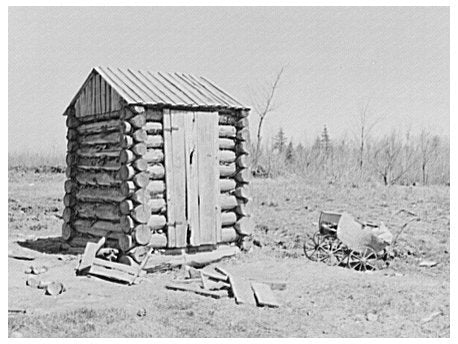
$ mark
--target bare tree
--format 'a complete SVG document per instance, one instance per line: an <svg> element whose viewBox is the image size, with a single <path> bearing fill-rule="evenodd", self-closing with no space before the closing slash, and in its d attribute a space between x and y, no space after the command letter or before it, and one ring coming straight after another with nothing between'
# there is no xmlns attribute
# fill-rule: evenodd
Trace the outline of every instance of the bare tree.
<svg viewBox="0 0 458 344"><path fill-rule="evenodd" d="M262 126L266 117L268 113L272 112L274 108L273 104L273 100L279 84L281 78L285 68L284 65L277 74L273 82L262 95L255 100L253 100L253 106L256 113L259 117L259 121L257 129L257 139L256 148L253 161L253 167L257 169L261 146L261 136Z"/></svg>
<svg viewBox="0 0 458 344"><path fill-rule="evenodd" d="M428 163L434 158L435 158L436 154L439 144L439 137L435 136L436 137L432 137L429 133L422 129L420 136L420 149L421 159L422 181L422 185L426 185L428 181L427 168Z"/></svg>

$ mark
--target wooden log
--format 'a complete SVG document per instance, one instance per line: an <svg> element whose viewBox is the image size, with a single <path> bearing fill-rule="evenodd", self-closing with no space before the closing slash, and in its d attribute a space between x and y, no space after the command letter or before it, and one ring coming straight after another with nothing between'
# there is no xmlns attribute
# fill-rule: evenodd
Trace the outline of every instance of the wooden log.
<svg viewBox="0 0 458 344"><path fill-rule="evenodd" d="M119 203L119 210L121 214L126 215L130 214L131 212L134 208L134 204L132 200L125 200Z"/></svg>
<svg viewBox="0 0 458 344"><path fill-rule="evenodd" d="M235 189L236 185L236 183L234 179L228 178L226 179L220 179L220 190L222 193L230 191Z"/></svg>
<svg viewBox="0 0 458 344"><path fill-rule="evenodd" d="M77 184L74 180L70 179L68 180L66 180L64 184L64 189L66 193L71 193L77 190Z"/></svg>
<svg viewBox="0 0 458 344"><path fill-rule="evenodd" d="M162 123L158 122L146 122L143 128L148 134L162 134L163 128Z"/></svg>
<svg viewBox="0 0 458 344"><path fill-rule="evenodd" d="M71 167L73 166L68 166L66 167L66 171L65 173L67 178L69 178L69 179L74 177L76 173L76 169L75 166Z"/></svg>
<svg viewBox="0 0 458 344"><path fill-rule="evenodd" d="M236 144L236 150L237 156L245 154L249 154L249 144L245 141L241 141Z"/></svg>
<svg viewBox="0 0 458 344"><path fill-rule="evenodd" d="M236 173L236 165L234 164L231 164L227 165L219 165L219 169L220 177L224 178L225 177L233 177Z"/></svg>
<svg viewBox="0 0 458 344"><path fill-rule="evenodd" d="M141 204L130 211L130 213L133 219L140 223L147 223L152 213L152 209L150 205L148 204Z"/></svg>
<svg viewBox="0 0 458 344"><path fill-rule="evenodd" d="M111 119L120 119L123 114L124 110L119 110L115 111L91 115L87 115L83 116L77 118L80 123L87 123L94 122L103 121Z"/></svg>
<svg viewBox="0 0 458 344"><path fill-rule="evenodd" d="M222 226L230 226L234 225L237 220L237 217L235 213L233 212L222 212L221 215L221 222Z"/></svg>
<svg viewBox="0 0 458 344"><path fill-rule="evenodd" d="M89 169L106 170L115 171L119 170L122 165L119 160L119 158L108 158L104 159L98 158L94 158L80 157L76 166L79 169Z"/></svg>
<svg viewBox="0 0 458 344"><path fill-rule="evenodd" d="M251 179L251 175L248 169L242 169L237 172L235 176L235 180L239 183L243 184L247 184L249 183Z"/></svg>
<svg viewBox="0 0 458 344"><path fill-rule="evenodd" d="M73 116L67 116L66 121L66 126L69 128L75 128L79 126L80 125L80 121Z"/></svg>
<svg viewBox="0 0 458 344"><path fill-rule="evenodd" d="M220 197L221 210L230 210L234 209L237 205L237 200L235 196L230 196L226 194L221 194Z"/></svg>
<svg viewBox="0 0 458 344"><path fill-rule="evenodd" d="M154 195L163 193L165 190L165 185L164 181L160 180L151 180L146 187L146 189L152 196Z"/></svg>
<svg viewBox="0 0 458 344"><path fill-rule="evenodd" d="M136 202L142 204L147 204L151 199L152 198L150 192L145 189L147 188L140 188L140 189L136 191L131 195L131 199Z"/></svg>
<svg viewBox="0 0 458 344"><path fill-rule="evenodd" d="M219 117L218 121L219 125L235 125L237 120L236 116L234 114L228 113L219 113Z"/></svg>
<svg viewBox="0 0 458 344"><path fill-rule="evenodd" d="M234 126L228 125L219 125L219 137L222 138L235 138L236 136L236 129Z"/></svg>
<svg viewBox="0 0 458 344"><path fill-rule="evenodd" d="M137 171L146 171L148 167L149 166L147 161L141 158L136 160L132 163L132 164Z"/></svg>
<svg viewBox="0 0 458 344"><path fill-rule="evenodd" d="M131 235L123 235L118 238L118 245L121 251L126 252L134 246L134 241Z"/></svg>
<svg viewBox="0 0 458 344"><path fill-rule="evenodd" d="M155 164L148 167L146 171L148 174L150 179L163 179L165 176L165 170L163 165L161 164Z"/></svg>
<svg viewBox="0 0 458 344"><path fill-rule="evenodd" d="M246 128L250 127L249 126L249 122L248 118L242 118L236 122L235 125L237 129Z"/></svg>
<svg viewBox="0 0 458 344"><path fill-rule="evenodd" d="M78 232L83 233L87 233L97 235L97 233L106 232L110 232L123 233L123 228L119 222L114 222L102 220L98 220L78 219L73 222L73 226Z"/></svg>
<svg viewBox="0 0 458 344"><path fill-rule="evenodd" d="M122 121L118 119L114 119L110 120L83 124L76 128L79 134L83 135L92 134L103 133L113 131L117 131L127 133L131 131L131 125L127 122Z"/></svg>
<svg viewBox="0 0 458 344"><path fill-rule="evenodd" d="M91 187L87 187L81 188L76 192L76 199L83 201L96 202L118 202L123 201L126 197L121 191L120 187L114 188L109 188Z"/></svg>
<svg viewBox="0 0 458 344"><path fill-rule="evenodd" d="M165 213L166 209L166 203L164 199L162 198L158 198L160 199L152 199L147 202L147 204L151 209L151 213Z"/></svg>
<svg viewBox="0 0 458 344"><path fill-rule="evenodd" d="M133 178L134 183L140 188L145 187L147 186L150 180L149 175L147 172L139 172L141 173L137 173Z"/></svg>
<svg viewBox="0 0 458 344"><path fill-rule="evenodd" d="M148 149L149 148L162 148L163 146L163 137L160 135L148 135L146 140L145 143Z"/></svg>
<svg viewBox="0 0 458 344"><path fill-rule="evenodd" d="M163 234L153 233L151 236L150 241L147 245L153 248L165 248L167 245L167 238L165 234Z"/></svg>
<svg viewBox="0 0 458 344"><path fill-rule="evenodd" d="M237 241L237 240L239 236L234 228L235 227L223 227L221 230L222 235L221 236L221 243L231 243Z"/></svg>
<svg viewBox="0 0 458 344"><path fill-rule="evenodd" d="M146 122L146 118L145 118L144 114L137 114L139 115L135 115L130 118L129 119L130 124L134 127L137 128L142 128L142 126L144 126Z"/></svg>
<svg viewBox="0 0 458 344"><path fill-rule="evenodd" d="M68 129L67 134L66 136L67 140L71 141L75 141L77 140L79 135L78 134L77 130L73 129Z"/></svg>
<svg viewBox="0 0 458 344"><path fill-rule="evenodd" d="M63 213L62 217L65 223L69 223L74 218L75 214L72 207L65 207Z"/></svg>
<svg viewBox="0 0 458 344"><path fill-rule="evenodd" d="M81 144L87 145L104 144L120 144L124 135L120 132L109 132L107 133L103 133L93 134L82 136L78 136L78 137L77 141Z"/></svg>
<svg viewBox="0 0 458 344"><path fill-rule="evenodd" d="M94 218L104 220L119 221L121 217L121 213L119 208L116 204L102 203L86 203L78 202L74 207L76 214L81 218Z"/></svg>
<svg viewBox="0 0 458 344"><path fill-rule="evenodd" d="M240 199L237 199L238 204L236 208L235 207L235 212L241 217L246 216L250 216L252 213L252 202L246 202Z"/></svg>
<svg viewBox="0 0 458 344"><path fill-rule="evenodd" d="M240 110L238 113L238 117L241 118L245 118L249 116L249 110Z"/></svg>
<svg viewBox="0 0 458 344"><path fill-rule="evenodd" d="M68 193L64 195L63 202L66 207L73 207L75 205L76 201L76 200L73 194Z"/></svg>
<svg viewBox="0 0 458 344"><path fill-rule="evenodd" d="M133 219L128 215L122 215L119 221L120 227L121 227L123 232L127 234L131 232L134 228L135 227L135 223Z"/></svg>
<svg viewBox="0 0 458 344"><path fill-rule="evenodd" d="M76 154L80 157L98 158L114 157L116 158L120 156L121 151L121 147L112 147L106 148L109 146L105 145L96 145L92 146L83 146L79 148L76 150Z"/></svg>
<svg viewBox="0 0 458 344"><path fill-rule="evenodd" d="M235 147L236 143L234 139L224 138L220 138L218 141L220 151L221 150L231 150L235 149Z"/></svg>
<svg viewBox="0 0 458 344"><path fill-rule="evenodd" d="M70 240L74 235L74 232L70 224L66 223L65 222L62 226L62 232L61 237L66 241Z"/></svg>
<svg viewBox="0 0 458 344"><path fill-rule="evenodd" d="M133 151L129 150L122 150L120 153L119 158L119 162L123 164L125 164L131 162L135 160L136 156Z"/></svg>
<svg viewBox="0 0 458 344"><path fill-rule="evenodd" d="M121 139L121 140L120 144L122 148L128 148L134 145L134 140L132 136L127 135L123 135Z"/></svg>
<svg viewBox="0 0 458 344"><path fill-rule="evenodd" d="M77 161L78 163L78 158L76 154L70 153L69 152L66 156L66 162L67 166L71 166L76 165Z"/></svg>
<svg viewBox="0 0 458 344"><path fill-rule="evenodd" d="M79 145L77 141L68 141L67 144L67 151L70 152L74 152L78 149Z"/></svg>
<svg viewBox="0 0 458 344"><path fill-rule="evenodd" d="M244 154L237 157L236 161L236 165L238 169L242 169L247 168L250 166L250 160L248 156L249 155Z"/></svg>
<svg viewBox="0 0 458 344"><path fill-rule="evenodd" d="M147 150L147 145L144 143L138 143L133 146L131 150L132 150L132 152L138 156L142 156L142 155L146 154Z"/></svg>
<svg viewBox="0 0 458 344"><path fill-rule="evenodd" d="M132 166L128 165L122 165L119 170L118 172L118 176L120 180L131 180L137 173L137 172Z"/></svg>
<svg viewBox="0 0 458 344"><path fill-rule="evenodd" d="M164 154L162 150L152 149L153 150L148 150L143 156L142 158L146 161L151 164L156 163L160 163L164 161Z"/></svg>
<svg viewBox="0 0 458 344"><path fill-rule="evenodd" d="M245 186L246 187L238 187L236 188L234 193L236 197L241 199L245 202L247 202L250 200L251 196L249 190L249 188Z"/></svg>
<svg viewBox="0 0 458 344"><path fill-rule="evenodd" d="M162 215L151 215L147 223L147 224L151 229L153 231L160 229L162 229L166 224L166 217Z"/></svg>
<svg viewBox="0 0 458 344"><path fill-rule="evenodd" d="M162 123L163 119L163 114L162 110L147 109L145 115L146 120L149 121L157 121Z"/></svg>
<svg viewBox="0 0 458 344"><path fill-rule="evenodd" d="M111 172L87 172L83 171L78 173L75 178L78 183L82 185L107 186L115 186L120 184L121 180L117 178L115 173Z"/></svg>
<svg viewBox="0 0 458 344"><path fill-rule="evenodd" d="M137 188L134 183L135 182L128 181L127 182L123 182L120 187L121 194L122 193L125 197L125 198L133 194L137 189Z"/></svg>
<svg viewBox="0 0 458 344"><path fill-rule="evenodd" d="M134 237L136 243L140 245L145 245L149 243L152 233L151 234L151 229L148 225L142 224L137 226L136 226L133 232L133 239Z"/></svg>
<svg viewBox="0 0 458 344"><path fill-rule="evenodd" d="M132 258L135 262L140 263L143 261L149 251L150 247L149 246L139 245L141 246L136 246L132 248L127 252L128 256Z"/></svg>
<svg viewBox="0 0 458 344"><path fill-rule="evenodd" d="M142 129L137 129L132 135L133 140L136 142L145 142L147 139L147 135L146 131Z"/></svg>
<svg viewBox="0 0 458 344"><path fill-rule="evenodd" d="M237 131L236 138L238 141L249 142L250 142L250 132L248 127L244 127L246 128L242 128Z"/></svg>
<svg viewBox="0 0 458 344"><path fill-rule="evenodd" d="M227 150L219 150L218 155L218 156L220 163L227 164L235 162L236 158L236 156L235 152Z"/></svg>
<svg viewBox="0 0 458 344"><path fill-rule="evenodd" d="M250 235L253 233L254 225L253 221L250 215L246 217L243 217L238 220L234 226L234 227L237 232L238 233L242 235Z"/></svg>

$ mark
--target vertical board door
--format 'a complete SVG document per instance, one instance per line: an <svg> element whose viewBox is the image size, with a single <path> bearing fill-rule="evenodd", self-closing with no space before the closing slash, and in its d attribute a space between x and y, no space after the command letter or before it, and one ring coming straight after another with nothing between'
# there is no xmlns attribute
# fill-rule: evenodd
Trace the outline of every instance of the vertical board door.
<svg viewBox="0 0 458 344"><path fill-rule="evenodd" d="M218 113L198 112L187 112L171 110L164 110L164 140L166 179L167 214L168 224L168 247L178 247L208 245L215 245L221 239L221 219L219 203L218 118Z"/></svg>

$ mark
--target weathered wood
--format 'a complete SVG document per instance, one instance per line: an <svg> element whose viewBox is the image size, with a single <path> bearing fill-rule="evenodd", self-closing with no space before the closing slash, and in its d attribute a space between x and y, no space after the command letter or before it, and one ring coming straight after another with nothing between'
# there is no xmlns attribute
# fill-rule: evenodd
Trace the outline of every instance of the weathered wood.
<svg viewBox="0 0 458 344"><path fill-rule="evenodd" d="M244 186L238 187L236 188L234 193L236 197L241 199L246 202L248 202L251 198L250 192L249 189L245 184Z"/></svg>
<svg viewBox="0 0 458 344"><path fill-rule="evenodd" d="M132 231L135 226L135 223L131 216L127 215L123 215L120 217L119 224L122 229L124 233L128 234Z"/></svg>
<svg viewBox="0 0 458 344"><path fill-rule="evenodd" d="M242 128L238 130L236 135L236 139L243 142L250 142L250 132L248 127L244 128Z"/></svg>
<svg viewBox="0 0 458 344"><path fill-rule="evenodd" d="M142 128L142 126L144 126L146 122L146 119L144 114L139 114L129 118L129 122L131 123L133 127L138 128Z"/></svg>
<svg viewBox="0 0 458 344"><path fill-rule="evenodd" d="M144 154L142 158L146 161L151 164L156 163L162 163L164 160L164 154L162 150L152 149L150 150L149 150Z"/></svg>
<svg viewBox="0 0 458 344"><path fill-rule="evenodd" d="M143 128L147 133L152 135L155 134L162 134L163 130L163 128L162 123L158 122L146 122Z"/></svg>
<svg viewBox="0 0 458 344"><path fill-rule="evenodd" d="M124 136L125 135L120 132L106 132L108 133L102 132L104 133L86 135L84 136L79 136L77 137L77 141L81 144L89 145L100 144L120 144Z"/></svg>
<svg viewBox="0 0 458 344"><path fill-rule="evenodd" d="M156 215L154 214L153 216L152 214L148 220L147 225L154 231L163 228L166 224L167 221L165 216L161 215Z"/></svg>
<svg viewBox="0 0 458 344"><path fill-rule="evenodd" d="M219 125L235 125L237 120L236 116L234 114L226 113L219 113L219 117L218 121Z"/></svg>
<svg viewBox="0 0 458 344"><path fill-rule="evenodd" d="M235 211L239 216L243 217L244 216L248 216L252 214L252 202L246 202L240 199L237 199L238 204L236 208L235 207Z"/></svg>
<svg viewBox="0 0 458 344"><path fill-rule="evenodd" d="M130 274L126 272L121 271L99 265L93 265L90 270L90 274L95 276L99 276L120 282L128 283L132 280L133 276ZM127 266L128 265L120 264L119 265Z"/></svg>
<svg viewBox="0 0 458 344"><path fill-rule="evenodd" d="M136 226L133 232L133 236L134 238L136 243L140 245L145 245L149 243L151 236L151 229L148 225L142 224L137 226Z"/></svg>
<svg viewBox="0 0 458 344"><path fill-rule="evenodd" d="M132 152L138 156L142 156L142 155L146 154L147 150L147 145L144 143L139 143L137 144L136 144L131 148Z"/></svg>
<svg viewBox="0 0 458 344"><path fill-rule="evenodd" d="M234 150L235 148L236 143L234 139L224 138L219 138L218 141L218 146L220 150Z"/></svg>
<svg viewBox="0 0 458 344"><path fill-rule="evenodd" d="M247 184L249 183L251 179L251 175L248 169L243 169L241 170L240 170L236 173L235 178L236 181L242 184Z"/></svg>
<svg viewBox="0 0 458 344"><path fill-rule="evenodd" d="M130 213L133 219L140 223L147 223L152 213L152 209L150 205L148 204L142 204L132 209Z"/></svg>
<svg viewBox="0 0 458 344"><path fill-rule="evenodd" d="M78 160L78 158L76 154L68 153L66 156L66 162L67 166L72 166L76 164Z"/></svg>
<svg viewBox="0 0 458 344"><path fill-rule="evenodd" d="M127 135L123 135L121 139L121 140L120 144L122 148L129 148L134 145L134 140L132 136Z"/></svg>
<svg viewBox="0 0 458 344"><path fill-rule="evenodd" d="M238 117L241 118L245 118L249 116L249 110L241 110L239 111L238 112Z"/></svg>
<svg viewBox="0 0 458 344"><path fill-rule="evenodd" d="M88 123L95 122L104 121L112 119L120 119L123 113L123 111L119 109L116 110L100 114L95 114L82 116L75 118L79 121L78 125L82 123Z"/></svg>
<svg viewBox="0 0 458 344"><path fill-rule="evenodd" d="M71 193L77 190L77 184L74 180L70 179L68 180L66 180L64 184L64 189L66 193Z"/></svg>
<svg viewBox="0 0 458 344"><path fill-rule="evenodd" d="M93 146L84 146L76 150L76 154L81 157L98 158L114 157L116 158L120 156L121 151L121 147L111 147L107 148L107 145L97 145Z"/></svg>
<svg viewBox="0 0 458 344"><path fill-rule="evenodd" d="M78 149L79 145L77 141L67 141L67 152L74 152Z"/></svg>
<svg viewBox="0 0 458 344"><path fill-rule="evenodd" d="M80 262L76 270L77 274L79 274L88 269L92 266L93 262L96 257L97 252L105 243L105 239L103 236L97 243L89 242L86 245L85 250L82 257Z"/></svg>
<svg viewBox="0 0 458 344"><path fill-rule="evenodd" d="M245 141L241 141L236 144L236 150L237 156L245 154L249 154L249 146L247 142Z"/></svg>
<svg viewBox="0 0 458 344"><path fill-rule="evenodd" d="M153 248L165 248L167 245L167 238L165 234L163 234L153 233L151 236L150 241L147 245Z"/></svg>
<svg viewBox="0 0 458 344"><path fill-rule="evenodd" d="M241 278L232 273L230 273L225 270L218 267L218 270L228 276L230 285L231 285L231 289L237 304L243 304L256 305L256 301L249 281L243 278Z"/></svg>
<svg viewBox="0 0 458 344"><path fill-rule="evenodd" d="M162 135L148 135L146 140L145 143L148 149L149 148L162 148L163 146L163 139Z"/></svg>
<svg viewBox="0 0 458 344"><path fill-rule="evenodd" d="M129 250L127 253L128 256L132 258L135 262L140 263L142 262L148 252L150 248L149 246L139 245L137 245Z"/></svg>
<svg viewBox="0 0 458 344"><path fill-rule="evenodd" d="M83 201L95 202L96 201L106 202L108 201L119 202L125 199L127 197L121 192L120 188L109 188L91 187L87 187L81 188L76 192L76 199Z"/></svg>
<svg viewBox="0 0 458 344"><path fill-rule="evenodd" d="M162 110L146 109L145 116L146 120L149 121L154 121L161 122L162 124L163 118L163 114Z"/></svg>
<svg viewBox="0 0 458 344"><path fill-rule="evenodd" d="M234 179L228 178L224 178L226 179L220 179L219 184L220 182L220 190L223 194L223 192L227 192L235 189L236 185L236 183Z"/></svg>
<svg viewBox="0 0 458 344"><path fill-rule="evenodd" d="M129 150L122 150L119 155L119 159L120 163L125 164L134 161L136 158L136 156L133 151Z"/></svg>
<svg viewBox="0 0 458 344"><path fill-rule="evenodd" d="M63 202L66 207L73 207L75 205L76 201L76 200L73 194L68 193L64 195Z"/></svg>
<svg viewBox="0 0 458 344"><path fill-rule="evenodd" d="M79 184L83 185L106 186L115 186L120 184L121 180L116 177L116 173L104 172L87 172L81 171L83 172L78 173L75 178Z"/></svg>
<svg viewBox="0 0 458 344"><path fill-rule="evenodd" d="M234 225L237 220L237 217L235 213L233 212L223 212L221 215L221 222L222 226L229 226Z"/></svg>
<svg viewBox="0 0 458 344"><path fill-rule="evenodd" d="M224 178L225 177L233 177L236 173L236 165L234 164L231 164L227 165L219 165L219 169L220 177Z"/></svg>
<svg viewBox="0 0 458 344"><path fill-rule="evenodd" d="M151 209L151 213L162 213L166 212L166 203L164 199L163 198L159 198L157 199L152 199L147 202L147 204Z"/></svg>
<svg viewBox="0 0 458 344"><path fill-rule="evenodd" d="M137 173L137 172L132 166L128 165L122 165L119 170L118 172L118 176L120 180L131 180Z"/></svg>
<svg viewBox="0 0 458 344"><path fill-rule="evenodd" d="M76 169L75 166L67 166L66 169L65 173L67 178L69 178L69 179L74 177L76 173Z"/></svg>
<svg viewBox="0 0 458 344"><path fill-rule="evenodd" d="M79 217L84 218L95 218L105 220L119 221L121 214L118 206L114 204L100 203L86 203L78 202L74 207L75 212L77 213Z"/></svg>
<svg viewBox="0 0 458 344"><path fill-rule="evenodd" d="M145 171L147 170L149 165L147 161L141 158L140 158L136 160L132 163L132 164L137 171Z"/></svg>
<svg viewBox="0 0 458 344"><path fill-rule="evenodd" d="M221 243L229 243L236 242L239 237L238 233L236 231L233 227L223 227L222 230L222 236L220 242Z"/></svg>
<svg viewBox="0 0 458 344"><path fill-rule="evenodd" d="M140 188L140 189L136 191L131 195L131 199L136 202L142 204L147 204L151 199L151 193L145 188Z"/></svg>
<svg viewBox="0 0 458 344"><path fill-rule="evenodd" d="M118 238L118 245L121 251L126 252L134 246L134 241L131 235L123 235Z"/></svg>
<svg viewBox="0 0 458 344"><path fill-rule="evenodd" d="M83 124L77 127L76 129L79 134L84 135L102 133L110 132L115 131L123 133L129 133L131 130L131 125L127 122L116 119L110 120L97 122Z"/></svg>
<svg viewBox="0 0 458 344"><path fill-rule="evenodd" d="M254 227L254 223L250 215L239 219L234 226L234 227L237 232L238 233L242 235L252 235L253 233Z"/></svg>
<svg viewBox="0 0 458 344"><path fill-rule="evenodd" d="M235 138L236 136L236 129L234 126L228 125L220 125L219 128L219 137L222 138Z"/></svg>
<svg viewBox="0 0 458 344"><path fill-rule="evenodd" d="M221 163L226 164L232 163L235 162L236 158L236 156L235 152L227 150L220 150L218 153L218 158Z"/></svg>
<svg viewBox="0 0 458 344"><path fill-rule="evenodd" d="M119 210L121 214L126 215L130 214L130 213L134 208L134 204L132 200L125 200L119 203Z"/></svg>
<svg viewBox="0 0 458 344"><path fill-rule="evenodd" d="M164 181L160 180L150 180L150 181L146 187L146 189L153 197L153 195L162 194L165 190L166 189Z"/></svg>
<svg viewBox="0 0 458 344"><path fill-rule="evenodd" d="M63 219L65 223L71 222L71 221L75 215L75 213L71 207L65 207L63 212L62 219Z"/></svg>
<svg viewBox="0 0 458 344"><path fill-rule="evenodd" d="M237 129L246 128L250 127L249 126L249 122L248 118L241 118L241 119L237 121L235 125Z"/></svg>
<svg viewBox="0 0 458 344"><path fill-rule="evenodd" d="M221 207L221 210L230 210L234 209L237 205L237 200L235 196L230 196L226 194L221 194L219 199Z"/></svg>
<svg viewBox="0 0 458 344"><path fill-rule="evenodd" d="M83 157L79 157L78 162L76 166L78 169L82 169L86 170L88 169L95 170L99 170L116 171L120 169L122 165L119 160L119 158L109 158L111 157L103 158L95 158Z"/></svg>
<svg viewBox="0 0 458 344"><path fill-rule="evenodd" d="M165 170L163 165L161 164L159 164L149 165L146 171L148 174L150 179L163 179L165 175Z"/></svg>
<svg viewBox="0 0 458 344"><path fill-rule="evenodd" d="M123 233L123 226L118 222L114 222L103 220L98 220L90 219L92 220L84 219L78 219L74 221L72 226L80 233L88 233L92 234L93 231L95 234L98 230L103 231L110 232Z"/></svg>
<svg viewBox="0 0 458 344"><path fill-rule="evenodd" d="M251 286L255 296L258 305L260 306L275 307L279 307L280 305L277 300L271 289L268 285L261 283L255 282L251 282Z"/></svg>
<svg viewBox="0 0 458 344"><path fill-rule="evenodd" d="M67 116L66 121L66 126L69 128L75 128L79 126L80 125L80 121L74 116Z"/></svg>
<svg viewBox="0 0 458 344"><path fill-rule="evenodd" d="M66 138L68 139L66 140L73 141L77 140L78 136L78 134L77 130L73 129L68 129Z"/></svg>
<svg viewBox="0 0 458 344"><path fill-rule="evenodd" d="M65 222L62 226L62 230L61 235L62 239L66 241L70 240L74 234L74 232L70 224L66 223Z"/></svg>
<svg viewBox="0 0 458 344"><path fill-rule="evenodd" d="M140 188L145 187L148 185L150 180L149 175L147 172L139 172L141 173L137 173L134 177L133 180L135 184L136 185Z"/></svg>
<svg viewBox="0 0 458 344"><path fill-rule="evenodd" d="M145 142L147 139L147 134L145 130L143 129L137 129L134 133L133 131L132 137L135 142Z"/></svg>
<svg viewBox="0 0 458 344"><path fill-rule="evenodd" d="M207 296L217 299L228 296L227 291L221 290L215 291L211 291L203 289L197 287L193 287L188 285L176 283L170 283L166 285L166 289L181 291L187 291L195 293L200 295Z"/></svg>
<svg viewBox="0 0 458 344"><path fill-rule="evenodd" d="M236 161L236 165L238 169L242 169L247 168L250 166L250 160L248 155L244 154L237 157Z"/></svg>
<svg viewBox="0 0 458 344"><path fill-rule="evenodd" d="M122 194L126 197L127 197L133 194L137 189L137 188L134 183L135 182L128 181L127 182L123 182L120 186L120 190Z"/></svg>

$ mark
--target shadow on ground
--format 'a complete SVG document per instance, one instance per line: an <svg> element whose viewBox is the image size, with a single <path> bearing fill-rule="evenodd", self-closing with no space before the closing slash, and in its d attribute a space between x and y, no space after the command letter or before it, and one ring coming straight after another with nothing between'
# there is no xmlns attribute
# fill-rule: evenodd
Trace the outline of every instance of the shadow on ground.
<svg viewBox="0 0 458 344"><path fill-rule="evenodd" d="M44 238L39 238L31 240L17 241L17 244L22 247L42 253L51 254L77 254L77 252L73 252L72 250L68 250L68 247L64 240L60 237L48 237Z"/></svg>

